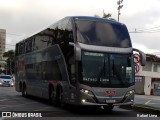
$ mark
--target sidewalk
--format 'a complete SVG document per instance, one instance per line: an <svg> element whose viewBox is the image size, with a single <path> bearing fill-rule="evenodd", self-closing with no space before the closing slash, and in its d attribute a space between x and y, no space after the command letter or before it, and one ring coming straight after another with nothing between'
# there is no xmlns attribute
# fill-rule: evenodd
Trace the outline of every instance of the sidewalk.
<svg viewBox="0 0 160 120"><path fill-rule="evenodd" d="M135 95L134 103L133 108L133 109L137 109L138 110L139 109L148 110L151 111L149 110L155 111L159 113L160 111L160 96L146 95Z"/></svg>

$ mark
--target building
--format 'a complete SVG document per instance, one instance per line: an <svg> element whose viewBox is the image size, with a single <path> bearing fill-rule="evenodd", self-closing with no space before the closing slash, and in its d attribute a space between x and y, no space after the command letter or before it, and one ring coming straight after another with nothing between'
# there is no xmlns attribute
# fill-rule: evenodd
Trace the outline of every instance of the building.
<svg viewBox="0 0 160 120"><path fill-rule="evenodd" d="M160 57L156 55L150 54L146 54L146 65L144 66L140 66L138 61L136 62L135 63L135 91L137 94L154 95L160 95Z"/></svg>
<svg viewBox="0 0 160 120"><path fill-rule="evenodd" d="M1 60L4 52L5 52L5 48L6 38L6 30L4 29L0 29L0 58Z"/></svg>

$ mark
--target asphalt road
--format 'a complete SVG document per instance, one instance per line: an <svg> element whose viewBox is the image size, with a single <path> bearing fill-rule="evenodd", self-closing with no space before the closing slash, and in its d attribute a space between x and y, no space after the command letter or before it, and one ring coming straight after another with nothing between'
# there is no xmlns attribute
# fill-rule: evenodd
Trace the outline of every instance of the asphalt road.
<svg viewBox="0 0 160 120"><path fill-rule="evenodd" d="M95 119L99 120L109 118L113 119L113 118L118 120L124 118L131 117L135 119L137 119L137 115L147 114L144 112L132 111L131 109L127 109L116 107L110 112L108 112L103 109L83 108L85 107L82 108L74 106L68 106L65 108L61 108L55 107L49 104L47 100L45 100L38 98L33 97L25 98L21 96L21 93L16 92L14 88L15 87L0 87L0 113L2 116L2 112L11 112L13 115L13 112L18 113L40 113L42 117L37 119L49 119L53 118L58 119L67 119L71 118L72 119L76 118L77 120L80 119L84 119L90 120L88 119L97 120ZM15 120L23 119L21 118L16 118L5 118L6 119L17 119ZM30 120L35 119L33 118L29 118ZM0 118L0 120L3 119L5 119L3 118ZM27 118L23 118L25 120L25 119L29 119Z"/></svg>

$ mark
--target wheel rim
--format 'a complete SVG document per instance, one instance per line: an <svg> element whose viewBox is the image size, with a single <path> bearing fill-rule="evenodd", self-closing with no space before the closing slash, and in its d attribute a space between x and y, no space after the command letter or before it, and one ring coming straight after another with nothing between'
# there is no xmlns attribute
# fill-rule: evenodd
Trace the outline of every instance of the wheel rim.
<svg viewBox="0 0 160 120"><path fill-rule="evenodd" d="M25 85L23 89L22 87L22 96L26 97L27 96L27 92L26 89L27 89Z"/></svg>
<svg viewBox="0 0 160 120"><path fill-rule="evenodd" d="M27 96L27 90L25 89L27 89L25 85L24 92L24 96Z"/></svg>
<svg viewBox="0 0 160 120"><path fill-rule="evenodd" d="M63 106L63 93L62 88L60 88L59 101L61 106Z"/></svg>
<svg viewBox="0 0 160 120"><path fill-rule="evenodd" d="M51 102L54 103L54 92L53 87L51 87L51 91L50 96Z"/></svg>
<svg viewBox="0 0 160 120"><path fill-rule="evenodd" d="M25 92L24 90L25 96L27 96L27 91L25 86Z"/></svg>

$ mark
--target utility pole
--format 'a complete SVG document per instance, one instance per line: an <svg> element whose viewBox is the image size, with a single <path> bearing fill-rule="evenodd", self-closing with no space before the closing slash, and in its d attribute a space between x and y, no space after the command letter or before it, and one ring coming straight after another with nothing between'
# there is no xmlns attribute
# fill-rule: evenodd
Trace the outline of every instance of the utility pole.
<svg viewBox="0 0 160 120"><path fill-rule="evenodd" d="M12 67L11 58L9 58L9 62L10 66L9 64L10 68L10 75L12 75L12 69L11 65Z"/></svg>
<svg viewBox="0 0 160 120"><path fill-rule="evenodd" d="M123 1L124 0L118 0L117 2L118 6L117 11L118 9L118 22L119 20L119 16L121 15L120 10L123 6L124 5L121 5Z"/></svg>

